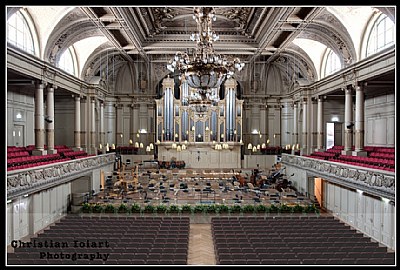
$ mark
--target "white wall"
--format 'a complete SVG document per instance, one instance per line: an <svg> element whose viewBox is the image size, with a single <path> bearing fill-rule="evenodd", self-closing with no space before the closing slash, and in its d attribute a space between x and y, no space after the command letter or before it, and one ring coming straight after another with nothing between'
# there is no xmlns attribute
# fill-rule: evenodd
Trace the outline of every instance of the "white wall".
<svg viewBox="0 0 400 270"><path fill-rule="evenodd" d="M333 215L354 227L375 240L390 248L395 249L395 206L379 198L368 196L359 192L355 191L324 181L324 194L323 207L332 212Z"/></svg>
<svg viewBox="0 0 400 270"><path fill-rule="evenodd" d="M365 145L376 146L395 147L395 94L389 94L380 96L369 98L365 100Z"/></svg>
<svg viewBox="0 0 400 270"><path fill-rule="evenodd" d="M269 169L270 170L271 170L273 165L277 163L277 156L275 155L245 155L244 157L243 164L242 168L257 168L258 163L261 170L266 170L267 174Z"/></svg>
<svg viewBox="0 0 400 270"><path fill-rule="evenodd" d="M69 147L75 147L75 137L74 133L75 129L75 103L74 99L71 95L69 99L59 99L55 98L54 101L54 145L66 145Z"/></svg>
<svg viewBox="0 0 400 270"><path fill-rule="evenodd" d="M69 182L31 195L27 197L20 197L7 204L7 215L6 219L7 229L7 244L10 244L12 240L18 240L29 235L35 234L67 213L68 199L71 192L71 186Z"/></svg>
<svg viewBox="0 0 400 270"><path fill-rule="evenodd" d="M7 140L7 145L10 146L16 145L13 135L13 130L15 130L15 126L22 126L23 132L23 145L17 145L20 146L25 146L34 144L34 97L33 99L34 86L30 87L33 95L27 95L23 92L29 87L24 87L8 86L7 93L7 134L6 132ZM16 116L19 112L21 114L21 118L17 118ZM15 135L18 136L18 133Z"/></svg>

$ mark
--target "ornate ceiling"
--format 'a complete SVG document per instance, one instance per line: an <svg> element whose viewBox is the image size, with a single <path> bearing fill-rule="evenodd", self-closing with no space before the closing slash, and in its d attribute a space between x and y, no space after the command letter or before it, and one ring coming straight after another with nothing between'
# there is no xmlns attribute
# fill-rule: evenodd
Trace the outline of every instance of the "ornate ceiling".
<svg viewBox="0 0 400 270"><path fill-rule="evenodd" d="M101 55L113 56L113 65L117 69L127 62L133 63L137 62L166 64L177 51L189 51L195 48L196 44L190 40L190 35L197 32L197 26L193 17L193 6L150 7L140 6L123 6L119 7L107 6L85 6L65 9L65 14L59 17L49 34L45 44L41 45L43 49L43 60L55 63L67 48L88 37L105 37L109 42L96 45L90 54L81 65L80 70L82 79L89 80L99 73L101 65ZM286 77L291 77L296 70L304 78L310 82L318 78L317 67L308 54L292 41L297 38L313 40L318 42L333 50L340 58L344 67L357 61L356 47L351 36L341 21L324 7L299 6L295 7L274 6L240 7L215 6L216 19L212 25L213 29L221 38L214 43L215 50L221 54L239 57L242 62L249 64L257 62L273 63L284 72L291 68ZM384 7L379 9L390 17L394 18L395 14L394 8ZM6 11L9 16L19 8L10 8Z"/></svg>

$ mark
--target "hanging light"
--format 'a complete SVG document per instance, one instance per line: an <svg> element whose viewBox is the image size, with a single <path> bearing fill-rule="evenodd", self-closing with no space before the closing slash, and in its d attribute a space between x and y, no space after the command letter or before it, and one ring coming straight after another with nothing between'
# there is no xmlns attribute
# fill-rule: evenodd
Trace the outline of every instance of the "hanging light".
<svg viewBox="0 0 400 270"><path fill-rule="evenodd" d="M189 86L195 90L188 98L188 102L194 112L202 116L207 112L209 106L214 102L219 101L218 90L222 83L233 75L236 70L241 71L244 65L239 58L229 59L223 55L217 54L214 49L213 42L218 40L219 36L212 31L212 20L216 21L215 10L211 7L195 7L193 17L197 25L198 33L190 35L191 41L196 41L197 46L193 55L183 52L176 52L175 56L168 62L167 67L171 72L179 71L181 79L186 80Z"/></svg>

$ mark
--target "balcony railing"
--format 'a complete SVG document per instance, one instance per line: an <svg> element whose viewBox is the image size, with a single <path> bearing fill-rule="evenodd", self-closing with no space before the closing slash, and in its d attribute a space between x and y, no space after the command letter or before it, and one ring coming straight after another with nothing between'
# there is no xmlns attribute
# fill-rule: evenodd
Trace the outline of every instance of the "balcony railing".
<svg viewBox="0 0 400 270"><path fill-rule="evenodd" d="M51 164L19 170L11 171L7 172L7 200L21 195L35 192L43 189L48 188L76 179L76 178L86 174L94 169L111 164L115 161L115 153L111 153L102 155L76 159L74 160Z"/></svg>
<svg viewBox="0 0 400 270"><path fill-rule="evenodd" d="M285 154L282 154L282 158L281 161L283 165L296 167L298 169L306 170L308 174L323 178L331 182L343 185L350 188L362 190L373 195L387 198L394 201L395 199L395 172L373 169L341 163L333 162L301 156Z"/></svg>

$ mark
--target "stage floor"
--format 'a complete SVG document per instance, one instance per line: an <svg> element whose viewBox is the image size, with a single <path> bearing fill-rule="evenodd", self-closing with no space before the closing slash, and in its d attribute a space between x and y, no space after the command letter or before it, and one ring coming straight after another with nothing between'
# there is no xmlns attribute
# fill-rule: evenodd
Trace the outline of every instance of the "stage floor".
<svg viewBox="0 0 400 270"><path fill-rule="evenodd" d="M255 205L262 204L267 206L273 204L284 204L292 205L299 204L304 206L309 205L312 201L293 190L287 189L281 192L275 189L273 184L263 188L251 186L246 183L250 180L251 169L222 169L218 170L202 169L181 169L167 170L145 169L140 171L136 171L139 175L137 184L134 183L134 177L130 168L125 168L122 172L114 172L106 178L105 188L89 200L90 203L106 203L119 204L124 203L131 204L135 203L143 205L148 204L158 205L159 204L164 204L168 205L173 204L181 205L188 204L192 205L201 204L219 204L232 205L239 204L244 205L251 204ZM245 181L241 183L232 177L239 174L244 177Z"/></svg>

